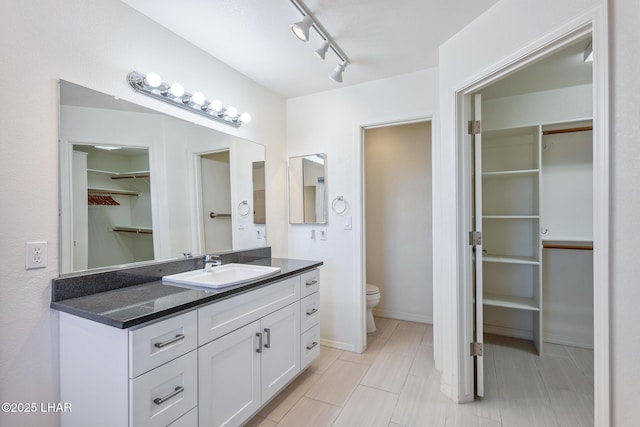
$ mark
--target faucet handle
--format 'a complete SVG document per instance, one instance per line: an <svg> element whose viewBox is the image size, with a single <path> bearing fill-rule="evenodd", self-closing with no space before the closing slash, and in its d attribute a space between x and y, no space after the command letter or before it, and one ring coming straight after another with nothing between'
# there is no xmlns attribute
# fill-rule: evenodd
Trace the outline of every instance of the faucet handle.
<svg viewBox="0 0 640 427"><path fill-rule="evenodd" d="M202 259L204 263L210 263L216 265L220 265L223 263L222 262L219 255L215 255L205 254Z"/></svg>

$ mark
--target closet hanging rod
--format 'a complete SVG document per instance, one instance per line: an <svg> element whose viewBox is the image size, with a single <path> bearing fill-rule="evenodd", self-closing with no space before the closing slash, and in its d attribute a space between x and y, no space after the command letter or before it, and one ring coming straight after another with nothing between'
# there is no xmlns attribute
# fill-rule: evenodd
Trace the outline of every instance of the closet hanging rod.
<svg viewBox="0 0 640 427"><path fill-rule="evenodd" d="M543 243L543 248L548 249L561 249L582 250L593 250L593 245L571 245L567 244L565 245L561 244Z"/></svg>
<svg viewBox="0 0 640 427"><path fill-rule="evenodd" d="M577 132L590 131L594 130L592 126L586 126L584 127L579 127L562 129L550 130L546 130L542 132L542 136L548 135L559 134Z"/></svg>
<svg viewBox="0 0 640 427"><path fill-rule="evenodd" d="M115 180L122 179L135 179L146 178L150 178L150 174L148 173L141 173L137 174L127 174L117 175L111 176L111 179Z"/></svg>

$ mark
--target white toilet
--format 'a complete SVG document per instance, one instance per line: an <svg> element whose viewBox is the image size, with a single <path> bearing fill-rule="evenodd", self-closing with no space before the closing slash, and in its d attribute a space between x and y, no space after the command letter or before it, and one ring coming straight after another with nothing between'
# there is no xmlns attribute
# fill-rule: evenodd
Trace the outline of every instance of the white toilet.
<svg viewBox="0 0 640 427"><path fill-rule="evenodd" d="M366 284L366 297L367 319L367 333L371 333L376 332L376 328L372 310L380 301L380 292L378 287L371 284Z"/></svg>

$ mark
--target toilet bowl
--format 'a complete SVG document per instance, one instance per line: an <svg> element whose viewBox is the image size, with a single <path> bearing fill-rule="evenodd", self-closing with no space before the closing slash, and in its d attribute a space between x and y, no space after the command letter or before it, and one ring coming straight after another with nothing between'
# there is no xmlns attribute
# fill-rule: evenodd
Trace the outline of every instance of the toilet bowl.
<svg viewBox="0 0 640 427"><path fill-rule="evenodd" d="M376 331L376 327L373 315L372 310L380 301L380 292L378 287L374 285L368 284L366 286L366 298L367 320L367 333L371 333Z"/></svg>

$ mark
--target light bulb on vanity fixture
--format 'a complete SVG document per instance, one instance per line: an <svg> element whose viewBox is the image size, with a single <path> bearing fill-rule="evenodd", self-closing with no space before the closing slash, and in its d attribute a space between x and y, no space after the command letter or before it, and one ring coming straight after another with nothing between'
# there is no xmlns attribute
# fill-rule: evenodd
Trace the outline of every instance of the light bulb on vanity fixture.
<svg viewBox="0 0 640 427"><path fill-rule="evenodd" d="M313 14L302 0L289 0L303 16L302 20L291 25L291 29L294 35L300 40L305 42L309 40L309 33L310 29L314 29L318 35L322 38L323 42L320 48L316 49L313 53L319 58L324 60L327 52L330 48L341 62L335 70L328 75L333 80L340 83L342 82L342 74L347 65L350 64L350 59L333 38Z"/></svg>
<svg viewBox="0 0 640 427"><path fill-rule="evenodd" d="M250 114L246 113L239 114L238 110L234 107L230 106L225 108L219 100L207 101L205 95L201 92L196 91L192 93L187 92L183 86L179 83L168 84L163 82L158 74L152 72L145 75L132 70L127 76L128 83L135 91L144 94L153 98L223 123L238 128L244 123L250 122L251 118Z"/></svg>

